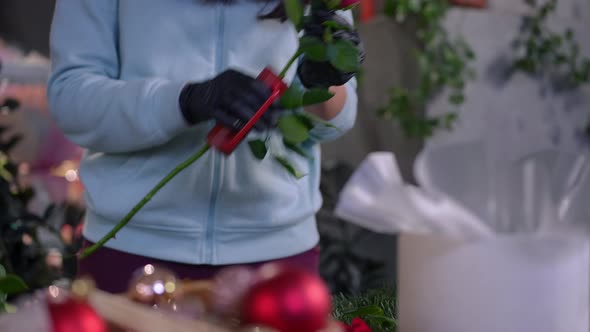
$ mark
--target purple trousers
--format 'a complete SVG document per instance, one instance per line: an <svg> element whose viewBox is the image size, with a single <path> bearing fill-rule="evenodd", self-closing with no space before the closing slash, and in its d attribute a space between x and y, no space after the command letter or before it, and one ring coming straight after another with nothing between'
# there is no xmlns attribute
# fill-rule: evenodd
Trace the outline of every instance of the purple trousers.
<svg viewBox="0 0 590 332"><path fill-rule="evenodd" d="M149 264L166 268L174 272L181 279L200 280L212 278L217 272L228 266L198 265L186 264L160 260L156 259L127 253L104 247L102 247L88 257L79 261L78 272L78 276L83 277L91 277L95 282L97 288L110 293L122 293L127 291L129 282L134 272L139 268ZM250 264L243 264L240 266L257 267L266 263L274 262L283 263L305 269L319 275L319 250L315 248L301 254L272 261L254 263ZM93 244L88 241L84 241L84 248Z"/></svg>

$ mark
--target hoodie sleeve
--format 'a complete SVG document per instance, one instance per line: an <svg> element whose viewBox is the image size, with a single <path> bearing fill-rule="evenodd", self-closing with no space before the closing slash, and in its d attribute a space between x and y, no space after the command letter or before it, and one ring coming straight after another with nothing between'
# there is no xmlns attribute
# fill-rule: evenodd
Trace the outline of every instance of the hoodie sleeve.
<svg viewBox="0 0 590 332"><path fill-rule="evenodd" d="M179 109L178 96L186 82L175 82L163 79L151 79L128 81L119 80L118 33L118 0L57 0L51 31L51 47L52 69L48 85L48 98L51 112L57 124L68 138L80 146L96 151L111 153L130 152L160 145L168 141L187 126Z"/></svg>
<svg viewBox="0 0 590 332"><path fill-rule="evenodd" d="M353 127L356 119L357 111L357 102L356 79L353 78L345 85L347 94L346 100L342 110L333 118L327 122L331 124L331 126L327 126L319 124L310 131L310 138L314 141L321 143L337 139Z"/></svg>
<svg viewBox="0 0 590 332"><path fill-rule="evenodd" d="M347 131L353 127L356 119L358 102L357 89L357 81L355 77L345 84L347 95L345 103L341 112L328 122L334 127L319 125L310 131L310 136L312 140L320 143L336 139L343 135ZM354 25L353 17L351 11L338 12L352 25Z"/></svg>

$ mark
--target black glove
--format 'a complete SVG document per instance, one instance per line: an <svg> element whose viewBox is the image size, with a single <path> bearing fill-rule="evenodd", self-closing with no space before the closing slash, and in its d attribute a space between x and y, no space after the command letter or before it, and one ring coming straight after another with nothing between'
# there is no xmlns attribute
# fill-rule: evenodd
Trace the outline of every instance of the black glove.
<svg viewBox="0 0 590 332"><path fill-rule="evenodd" d="M355 72L342 72L331 65L328 61L322 62L313 61L304 57L298 67L297 72L301 82L306 88L338 86L343 85L355 76ZM343 30L337 30L332 35L334 40L344 40L352 42L358 48L359 54L359 64L363 62L365 57L365 53L359 35L348 22L334 11L320 9L313 13L309 22L305 22L304 31L305 35L323 39L324 27L323 23L327 21L334 21L341 25L349 27L351 29Z"/></svg>
<svg viewBox="0 0 590 332"><path fill-rule="evenodd" d="M271 89L260 81L234 70L227 70L209 81L187 84L180 94L179 102L182 113L187 122L193 125L213 119L224 126L236 130L241 129L245 124L264 103L272 93ZM280 113L276 111L278 103L274 103L264 114L262 118L255 124L254 129L260 131L276 127Z"/></svg>

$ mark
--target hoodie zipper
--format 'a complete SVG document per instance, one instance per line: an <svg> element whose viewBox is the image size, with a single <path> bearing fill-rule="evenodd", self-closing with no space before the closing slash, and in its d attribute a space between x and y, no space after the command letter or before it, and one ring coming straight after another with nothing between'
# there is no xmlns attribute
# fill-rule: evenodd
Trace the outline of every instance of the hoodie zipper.
<svg viewBox="0 0 590 332"><path fill-rule="evenodd" d="M223 161L218 151L213 150L213 162L214 166L213 171L213 181L207 221L204 254L204 262L210 264L212 263L214 254L214 230L216 214L216 208L220 187L220 178L223 166ZM215 67L216 74L219 74L223 68L224 62L224 38L225 18L224 5L222 4L218 7L217 12L218 22Z"/></svg>

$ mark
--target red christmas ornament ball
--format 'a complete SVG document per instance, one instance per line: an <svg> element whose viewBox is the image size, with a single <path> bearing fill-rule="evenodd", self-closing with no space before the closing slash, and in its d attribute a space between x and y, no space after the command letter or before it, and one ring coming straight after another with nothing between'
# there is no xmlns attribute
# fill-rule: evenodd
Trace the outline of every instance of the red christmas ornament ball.
<svg viewBox="0 0 590 332"><path fill-rule="evenodd" d="M68 298L62 301L53 303L51 302L48 303L48 309L52 322L52 332L107 332L107 325L105 322L93 308L85 301L72 298Z"/></svg>
<svg viewBox="0 0 590 332"><path fill-rule="evenodd" d="M246 325L253 325L264 326L275 329L281 332L316 332L326 327L331 310L331 298L325 283L316 275L304 270L284 267L270 267L275 271L267 276L263 276L263 279L253 286L245 296L242 305L241 316L242 322Z"/></svg>

